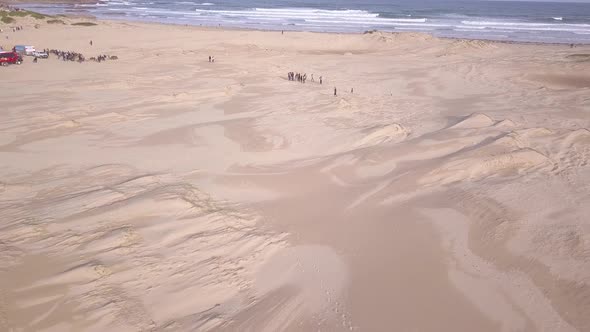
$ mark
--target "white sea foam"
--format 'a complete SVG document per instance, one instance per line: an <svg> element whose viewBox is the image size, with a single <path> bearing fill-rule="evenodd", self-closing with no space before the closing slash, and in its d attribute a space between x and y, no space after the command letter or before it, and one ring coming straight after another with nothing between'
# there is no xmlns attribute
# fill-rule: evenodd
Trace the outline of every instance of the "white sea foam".
<svg viewBox="0 0 590 332"><path fill-rule="evenodd" d="M260 20L261 21L279 21L304 22L318 24L328 27L343 27L347 25L368 26L399 26L411 24L419 24L423 25L427 22L427 18L385 18L379 17L379 14L361 10L329 10L305 8L255 8L252 10L213 10L195 9L195 12L212 17L229 18L236 20L243 19L250 21Z"/></svg>
<svg viewBox="0 0 590 332"><path fill-rule="evenodd" d="M305 22L320 23L339 24L343 23L367 26L373 25L392 26L404 26L427 27L447 27L450 25L440 24L419 24L401 21L385 20L377 22L373 21L358 21L336 20L324 20L310 19L306 19Z"/></svg>
<svg viewBox="0 0 590 332"><path fill-rule="evenodd" d="M463 21L460 23L467 25L473 25L496 26L513 26L536 27L541 27L545 26L556 27L571 27L590 28L590 24L577 24L555 23L539 23L517 22L491 21Z"/></svg>
<svg viewBox="0 0 590 332"><path fill-rule="evenodd" d="M508 22L486 21L462 21L461 23L469 28L480 27L491 30L501 29L506 30L517 31L540 32L570 32L574 33L585 32L590 32L590 24L576 24L554 23L541 23L519 22Z"/></svg>
<svg viewBox="0 0 590 332"><path fill-rule="evenodd" d="M197 9L194 11L206 13L212 15L239 16L243 17L258 16L284 17L287 18L335 17L350 18L374 18L379 16L379 14L365 11L355 10L327 10L305 9L272 9L256 8L253 10L213 10Z"/></svg>

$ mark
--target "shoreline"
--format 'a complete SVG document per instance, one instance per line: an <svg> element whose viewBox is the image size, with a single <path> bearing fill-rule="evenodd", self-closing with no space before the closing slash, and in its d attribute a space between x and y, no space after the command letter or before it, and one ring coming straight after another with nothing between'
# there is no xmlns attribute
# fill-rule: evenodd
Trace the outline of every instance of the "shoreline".
<svg viewBox="0 0 590 332"><path fill-rule="evenodd" d="M87 17L98 21L111 22L118 22L171 25L200 27L214 29L220 28L221 29L241 31L253 31L276 32L284 31L287 32L300 32L326 34L347 35L356 35L371 34L377 32L387 34L417 34L426 35L434 38L454 40L477 41L506 44L541 45L566 45L583 46L590 45L590 42L579 42L575 43L567 42L550 42L530 41L508 40L488 39L480 37L476 38L441 36L436 36L432 33L417 31L389 31L373 29L362 32L315 31L303 30L262 29L222 26L173 23L136 19L120 19L116 18L112 19L104 18L100 18L89 13L87 14L60 14L59 16L74 18ZM52 0L31 2L25 0L21 2L19 0L11 5L8 1L6 4L14 6L20 4L32 5L37 4L67 4L78 3L78 0ZM82 0L81 4L94 3L94 0ZM2 0L0 0L0 4L3 4ZM40 14L51 16L50 14Z"/></svg>
<svg viewBox="0 0 590 332"><path fill-rule="evenodd" d="M135 20L102 19L95 16L89 16L98 21L149 24L192 27L216 30L239 31L279 32L283 31L286 33L307 33L316 34L339 35L350 35L354 36L361 35L370 35L376 33L407 36L415 35L426 36L432 38L444 40L469 41L504 44L527 45L569 46L571 43L532 42L524 41L500 40L477 38L451 37L443 37L435 36L430 33L417 31L394 31L370 30L363 32L329 32L325 31L321 32L317 31L295 30L284 30L243 28L239 27L198 25L175 23ZM574 47L586 46L590 46L590 42L588 43L574 43Z"/></svg>

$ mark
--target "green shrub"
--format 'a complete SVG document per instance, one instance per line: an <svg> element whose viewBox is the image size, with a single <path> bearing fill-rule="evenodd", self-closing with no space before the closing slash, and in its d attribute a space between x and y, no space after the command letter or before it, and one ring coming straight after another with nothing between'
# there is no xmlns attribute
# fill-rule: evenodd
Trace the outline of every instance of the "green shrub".
<svg viewBox="0 0 590 332"><path fill-rule="evenodd" d="M64 24L66 23L62 20L58 19L51 19L46 21L48 22L46 23L51 24Z"/></svg>
<svg viewBox="0 0 590 332"><path fill-rule="evenodd" d="M95 26L98 24L91 22L75 22L77 23L73 23L70 25L79 26Z"/></svg>
<svg viewBox="0 0 590 332"><path fill-rule="evenodd" d="M8 24L16 22L16 20L14 18L6 16L4 16L0 18L0 22L1 21L4 23Z"/></svg>

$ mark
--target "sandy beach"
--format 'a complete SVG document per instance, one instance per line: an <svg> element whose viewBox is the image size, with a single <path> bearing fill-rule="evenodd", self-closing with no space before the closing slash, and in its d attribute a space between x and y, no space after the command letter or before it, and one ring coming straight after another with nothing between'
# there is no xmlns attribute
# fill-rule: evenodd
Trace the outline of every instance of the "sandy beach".
<svg viewBox="0 0 590 332"><path fill-rule="evenodd" d="M324 34L300 32L252 31L122 22L95 21L96 26L72 26L82 19L60 18L66 24L52 24L30 18L18 19L24 30L14 32L3 24L0 43L6 50L17 44L82 53L88 59L102 54L118 56L118 60L79 63L59 60L54 56L0 69L0 331L590 331L590 46L518 44L433 38L419 33ZM287 80L290 71L308 75L306 84Z"/></svg>

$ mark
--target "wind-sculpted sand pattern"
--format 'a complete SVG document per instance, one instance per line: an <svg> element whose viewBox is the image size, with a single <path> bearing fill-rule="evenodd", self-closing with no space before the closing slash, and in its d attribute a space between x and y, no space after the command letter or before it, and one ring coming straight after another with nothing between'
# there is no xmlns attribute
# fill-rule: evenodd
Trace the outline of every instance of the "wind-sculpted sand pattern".
<svg viewBox="0 0 590 332"><path fill-rule="evenodd" d="M48 170L44 177L49 181L32 183L29 178L18 178L19 185L29 187L20 194L2 202L3 219L2 230L2 259L21 259L36 264L45 259L30 257L22 252L10 250L17 242L21 248L43 253L51 257L60 257L61 267L52 267L53 274L32 279L31 284L23 287L16 275L4 274L8 301L6 305L8 318L18 320L35 313L69 321L73 318L56 314L54 306L76 304L72 317L85 316L85 320L76 320L77 327L86 329L93 321L92 329L109 329L114 322L120 328L143 330L175 326L179 317L191 316L190 325L177 325L190 329L218 324L219 317L232 311L230 301L250 301L248 291L259 262L285 246L284 236L255 227L257 216L235 211L235 207L218 203L196 188L166 175L149 174L137 175L138 171L119 165L105 165L81 171ZM62 289L46 299L38 303L26 304L29 294L58 286ZM12 193L12 185L4 188L5 193ZM25 268L36 270L32 265ZM33 323L31 329L39 327Z"/></svg>
<svg viewBox="0 0 590 332"><path fill-rule="evenodd" d="M587 46L574 49L553 45L525 45L438 39L426 35L374 33L363 35L257 32L127 23L101 22L90 29L49 25L24 29L21 35L37 45L121 55L119 60L99 65L63 63L52 59L4 68L0 118L0 331L586 331L590 329L590 137ZM324 84L288 81L286 74L292 71L323 76Z"/></svg>

